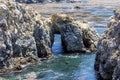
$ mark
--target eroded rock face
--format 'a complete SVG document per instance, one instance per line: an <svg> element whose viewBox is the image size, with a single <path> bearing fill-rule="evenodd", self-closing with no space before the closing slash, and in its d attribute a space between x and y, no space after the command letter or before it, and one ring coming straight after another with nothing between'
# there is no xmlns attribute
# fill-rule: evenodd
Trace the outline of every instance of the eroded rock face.
<svg viewBox="0 0 120 80"><path fill-rule="evenodd" d="M86 51L84 50L89 49L91 51L95 51L97 42L99 38L99 35L98 35L93 27L87 23L78 21L75 21L71 18L64 14L59 14L57 15L58 14L54 15L51 18L52 23L53 21L53 28L55 29L54 31L61 34L63 47L64 47L65 51L71 52L72 50L72 52L81 51Z"/></svg>
<svg viewBox="0 0 120 80"><path fill-rule="evenodd" d="M0 3L0 39L0 69L10 69L17 68L15 69L20 69L23 67L21 66L23 63L25 64L36 61L40 58L43 57L49 57L49 55L52 55L51 48L53 40L53 38L52 29L50 28L51 24L49 21L49 19L46 19L40 16L39 13L31 11L25 7L23 9L23 5L17 3L12 1L8 1L4 2L4 1ZM5 72L4 70L0 70L0 72Z"/></svg>
<svg viewBox="0 0 120 80"><path fill-rule="evenodd" d="M10 62L9 60L11 56L13 51L12 48L12 44L10 39L10 35L7 34L7 32L1 29L0 30L0 69L4 68L5 66L9 66Z"/></svg>
<svg viewBox="0 0 120 80"><path fill-rule="evenodd" d="M13 50L13 57L29 57L36 58L38 56L37 51L36 44L35 40L33 36L23 36L19 38L18 38L15 43Z"/></svg>
<svg viewBox="0 0 120 80"><path fill-rule="evenodd" d="M33 34L35 38L38 51L38 56L41 57L50 57L52 53L52 50L51 50L54 39L54 35L51 27L49 26L51 26L51 22L49 21L44 20L42 24L41 22L41 26L36 26L36 28L34 30L34 34Z"/></svg>
<svg viewBox="0 0 120 80"><path fill-rule="evenodd" d="M100 74L103 79L118 80L120 80L120 17L119 19L120 13L120 9L116 9L118 10L115 10L115 16L113 17L112 18L108 27L109 27L107 31L106 29L106 31L102 37L99 41L97 47L97 52L95 66L96 71Z"/></svg>
<svg viewBox="0 0 120 80"><path fill-rule="evenodd" d="M82 21L84 22L76 22L79 26L80 30L81 28L82 33L82 37L83 43L85 47L86 48L87 48L91 51L96 51L97 41L98 43L99 37L99 36L94 27L86 22Z"/></svg>

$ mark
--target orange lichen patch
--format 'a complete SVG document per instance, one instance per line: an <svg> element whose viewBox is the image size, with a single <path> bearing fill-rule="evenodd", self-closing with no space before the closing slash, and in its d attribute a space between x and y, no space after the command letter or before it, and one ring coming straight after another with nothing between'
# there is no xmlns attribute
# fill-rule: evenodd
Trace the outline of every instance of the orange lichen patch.
<svg viewBox="0 0 120 80"><path fill-rule="evenodd" d="M54 13L51 17L51 20L52 22L56 21L57 17L56 13L55 15Z"/></svg>
<svg viewBox="0 0 120 80"><path fill-rule="evenodd" d="M63 14L53 14L51 17L51 21L54 22L58 22L67 21L71 21L73 19L68 16L69 15Z"/></svg>

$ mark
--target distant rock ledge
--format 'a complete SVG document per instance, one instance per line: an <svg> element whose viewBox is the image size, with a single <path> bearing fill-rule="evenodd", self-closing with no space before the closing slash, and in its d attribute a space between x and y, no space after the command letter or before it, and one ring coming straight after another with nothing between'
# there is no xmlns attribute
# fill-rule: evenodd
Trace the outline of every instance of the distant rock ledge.
<svg viewBox="0 0 120 80"><path fill-rule="evenodd" d="M47 3L56 2L65 1L63 0L14 0L17 2L30 4L31 3Z"/></svg>
<svg viewBox="0 0 120 80"><path fill-rule="evenodd" d="M17 70L20 70L27 65L39 62L40 59L48 59L53 57L51 48L54 41L54 34L57 33L61 34L62 38L62 43L65 50L65 51L70 52L87 52L87 50L92 52L96 50L96 47L99 36L95 30L94 27L85 22L75 21L71 18L68 16L64 14L56 14L51 16L53 17L49 18L45 18L35 11L32 11L28 9L21 4L17 3L13 1L4 1L0 3L0 48L0 73L4 73Z"/></svg>
<svg viewBox="0 0 120 80"><path fill-rule="evenodd" d="M101 80L120 80L120 9L116 9L114 12L115 15L111 17L110 23L108 25L108 30L106 30L104 34L99 41L97 47L96 59L95 64L95 68L98 74L104 79Z"/></svg>

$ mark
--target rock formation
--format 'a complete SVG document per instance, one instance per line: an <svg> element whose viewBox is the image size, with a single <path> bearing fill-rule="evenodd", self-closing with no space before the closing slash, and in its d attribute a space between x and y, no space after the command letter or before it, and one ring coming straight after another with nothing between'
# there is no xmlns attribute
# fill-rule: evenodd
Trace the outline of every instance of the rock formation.
<svg viewBox="0 0 120 80"><path fill-rule="evenodd" d="M51 48L53 41L53 37L52 30L50 27L51 24L50 21L40 16L39 13L31 11L22 7L23 5L16 3L12 1L8 2L7 1L2 3L0 3L0 39L0 69L4 69L9 70L7 69L12 69L17 68L15 69L20 69L22 64L26 63L26 64L30 62L36 62L38 59L39 58L47 57L48 58L52 55ZM0 70L0 72L5 72L4 70Z"/></svg>
<svg viewBox="0 0 120 80"><path fill-rule="evenodd" d="M53 15L52 18L44 18L38 13L34 11L28 9L22 4L17 3L12 0L7 0L9 1L1 1L0 4L0 49L0 72L10 72L10 70L21 70L25 65L39 61L40 58L51 58L52 56L52 52L51 50L54 39L54 33L60 33L62 37L62 43L65 50L69 52L84 51L87 49L91 51L94 51L96 48L97 41L99 38L99 37L95 30L92 26L87 23L83 22L75 21L73 19L66 15L60 14L62 15Z"/></svg>
<svg viewBox="0 0 120 80"><path fill-rule="evenodd" d="M118 9L114 11L115 15L116 16L111 17L111 18L110 22L108 26L108 30L106 30L104 34L99 41L97 47L97 51L95 64L95 68L98 73L103 79L116 80L120 80L120 9Z"/></svg>
<svg viewBox="0 0 120 80"><path fill-rule="evenodd" d="M96 49L96 45L99 38L99 35L98 35L93 27L87 23L83 21L83 22L78 21L74 21L73 19L68 16L64 14L57 14L59 15L55 14L57 15L52 15L51 20L52 21L55 33L60 33L62 38L62 43L65 50L65 51L72 52L85 51L87 49L91 51L95 51Z"/></svg>

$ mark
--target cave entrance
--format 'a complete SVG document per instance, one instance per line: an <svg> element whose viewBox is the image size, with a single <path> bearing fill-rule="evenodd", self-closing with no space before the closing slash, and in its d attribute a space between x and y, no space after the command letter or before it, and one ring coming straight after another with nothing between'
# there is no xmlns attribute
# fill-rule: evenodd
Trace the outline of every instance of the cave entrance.
<svg viewBox="0 0 120 80"><path fill-rule="evenodd" d="M54 34L54 42L52 46L52 50L53 54L58 55L63 53L63 49L62 44L61 35L59 34Z"/></svg>

